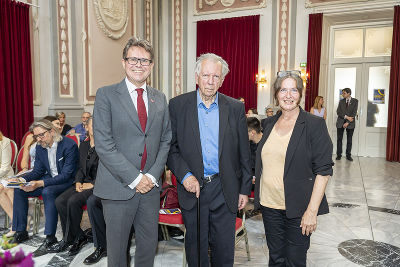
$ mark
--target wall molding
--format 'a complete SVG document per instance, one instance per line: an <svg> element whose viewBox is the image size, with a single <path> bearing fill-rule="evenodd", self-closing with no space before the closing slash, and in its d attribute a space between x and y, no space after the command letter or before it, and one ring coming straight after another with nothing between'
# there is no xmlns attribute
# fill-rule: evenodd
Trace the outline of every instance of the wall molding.
<svg viewBox="0 0 400 267"><path fill-rule="evenodd" d="M194 15L200 15L218 13L222 13L233 12L242 10L257 9L266 7L266 0L193 0L194 4Z"/></svg>
<svg viewBox="0 0 400 267"><path fill-rule="evenodd" d="M183 4L182 0L174 0L173 7L173 22L172 20L173 27L172 36L173 44L172 48L173 62L173 72L172 79L173 93L172 97L182 94L183 90L183 30Z"/></svg>
<svg viewBox="0 0 400 267"><path fill-rule="evenodd" d="M287 70L288 66L289 52L290 22L290 10L291 6L290 0L279 0L278 7L277 5L278 11L278 16L277 45L277 68L279 71L283 70Z"/></svg>
<svg viewBox="0 0 400 267"><path fill-rule="evenodd" d="M365 11L377 9L381 10L388 8L393 8L394 5L400 5L400 0L350 0L334 1L323 3L313 3L309 0L306 0L305 7L311 9L313 13L322 13L326 14L333 13L339 13L343 14L348 13L353 13L359 11Z"/></svg>

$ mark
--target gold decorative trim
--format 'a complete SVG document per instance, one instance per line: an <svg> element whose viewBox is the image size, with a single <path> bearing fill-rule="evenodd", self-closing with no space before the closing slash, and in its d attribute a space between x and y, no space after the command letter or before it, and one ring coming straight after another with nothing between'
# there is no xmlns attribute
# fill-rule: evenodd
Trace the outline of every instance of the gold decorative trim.
<svg viewBox="0 0 400 267"><path fill-rule="evenodd" d="M173 62L173 97L182 94L183 76L183 34L183 14L182 9L183 5L182 0L175 0L174 6L173 37L173 48L172 55L174 55Z"/></svg>
<svg viewBox="0 0 400 267"><path fill-rule="evenodd" d="M278 39L277 37L278 43L278 62L279 70L286 70L288 66L288 54L289 48L288 50L289 38L289 18L290 0L280 0L278 6L279 10L278 15L278 22L279 24L278 29L279 29L277 33L278 35Z"/></svg>
<svg viewBox="0 0 400 267"><path fill-rule="evenodd" d="M152 30L152 18L153 10L152 1L150 0L145 0L145 39L149 41L153 46L154 47L153 41ZM153 75L150 75L147 80L147 84L151 86L154 82L154 80Z"/></svg>
<svg viewBox="0 0 400 267"><path fill-rule="evenodd" d="M266 7L266 0L194 0L194 15L198 15L218 13L222 13L238 11L242 10L257 9Z"/></svg>
<svg viewBox="0 0 400 267"><path fill-rule="evenodd" d="M125 34L127 27L129 19L128 14L128 4L127 0L93 0L97 23L99 27L104 33L108 37L115 40L119 39Z"/></svg>

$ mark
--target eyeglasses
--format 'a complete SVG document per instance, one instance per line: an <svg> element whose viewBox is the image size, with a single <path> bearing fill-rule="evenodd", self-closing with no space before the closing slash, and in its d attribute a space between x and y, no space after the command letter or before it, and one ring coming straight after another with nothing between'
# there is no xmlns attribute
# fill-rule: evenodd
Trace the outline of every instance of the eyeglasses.
<svg viewBox="0 0 400 267"><path fill-rule="evenodd" d="M284 70L285 71L281 71L277 72L277 76L280 78L292 75L301 76L301 72L297 70L292 70L288 71Z"/></svg>
<svg viewBox="0 0 400 267"><path fill-rule="evenodd" d="M33 137L34 139L43 138L45 135L49 130L46 130L46 131L36 135L33 135Z"/></svg>
<svg viewBox="0 0 400 267"><path fill-rule="evenodd" d="M129 57L125 58L125 60L126 61L131 65L136 65L139 61L141 66L149 66L152 62L152 60L144 58Z"/></svg>
<svg viewBox="0 0 400 267"><path fill-rule="evenodd" d="M212 79L212 80L217 82L220 81L221 77L218 75L205 74L201 74L200 76L202 80L206 81L210 79L211 77Z"/></svg>
<svg viewBox="0 0 400 267"><path fill-rule="evenodd" d="M279 91L279 93L283 94L287 94L289 92L292 94L297 94L300 92L296 89L298 88L281 88Z"/></svg>

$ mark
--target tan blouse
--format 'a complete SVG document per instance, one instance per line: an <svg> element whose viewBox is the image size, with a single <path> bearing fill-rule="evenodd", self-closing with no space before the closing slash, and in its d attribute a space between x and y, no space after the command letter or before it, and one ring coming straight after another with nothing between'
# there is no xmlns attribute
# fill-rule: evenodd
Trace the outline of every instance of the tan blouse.
<svg viewBox="0 0 400 267"><path fill-rule="evenodd" d="M276 131L274 126L261 151L262 166L262 172L260 188L260 204L263 206L275 209L285 210L286 208L285 204L284 185L283 180L286 152L293 130L281 137Z"/></svg>
<svg viewBox="0 0 400 267"><path fill-rule="evenodd" d="M7 138L3 136L2 142L1 140L0 143L0 179L4 179L14 174L13 170L11 166L12 149L11 148L10 139Z"/></svg>

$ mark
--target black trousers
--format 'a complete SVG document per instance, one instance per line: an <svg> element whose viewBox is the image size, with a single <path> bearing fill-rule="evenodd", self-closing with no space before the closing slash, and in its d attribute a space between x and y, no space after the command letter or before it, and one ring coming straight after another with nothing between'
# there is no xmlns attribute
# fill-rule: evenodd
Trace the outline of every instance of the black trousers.
<svg viewBox="0 0 400 267"><path fill-rule="evenodd" d="M231 212L225 202L220 179L216 178L209 183L205 184L200 193L200 251L201 267L209 266L208 248L210 247L211 253L211 266L220 267L232 267L234 262L235 228L236 213ZM186 229L185 243L186 257L189 267L193 267L197 266L197 205L190 210L186 210L182 209L182 214Z"/></svg>
<svg viewBox="0 0 400 267"><path fill-rule="evenodd" d="M310 236L302 235L300 224L301 222L301 218L296 218L290 219L286 217L286 211L284 210L272 209L267 207L261 206L261 210L265 229L267 244L269 251L269 266L280 266L284 267L289 266L297 267L302 266L306 266L306 257L310 244Z"/></svg>
<svg viewBox="0 0 400 267"><path fill-rule="evenodd" d="M342 143L344 131L345 128L341 127L343 128L337 128L337 156L342 156ZM350 129L346 128L347 143L346 148L346 156L351 156L352 142L352 138L354 131L354 129Z"/></svg>
<svg viewBox="0 0 400 267"><path fill-rule="evenodd" d="M106 226L103 214L103 207L100 198L94 195L92 195L88 198L87 203L87 210L89 218L92 228L94 247L98 248L99 247L105 248L107 247L106 238Z"/></svg>
<svg viewBox="0 0 400 267"><path fill-rule="evenodd" d="M76 240L80 235L84 234L80 226L81 221L83 212L82 208L86 203L89 196L93 194L93 189L85 190L81 192L77 192L75 189L75 185L74 185L68 189L60 195L56 199L55 203L60 217L63 234L64 241L68 242L72 242Z"/></svg>

